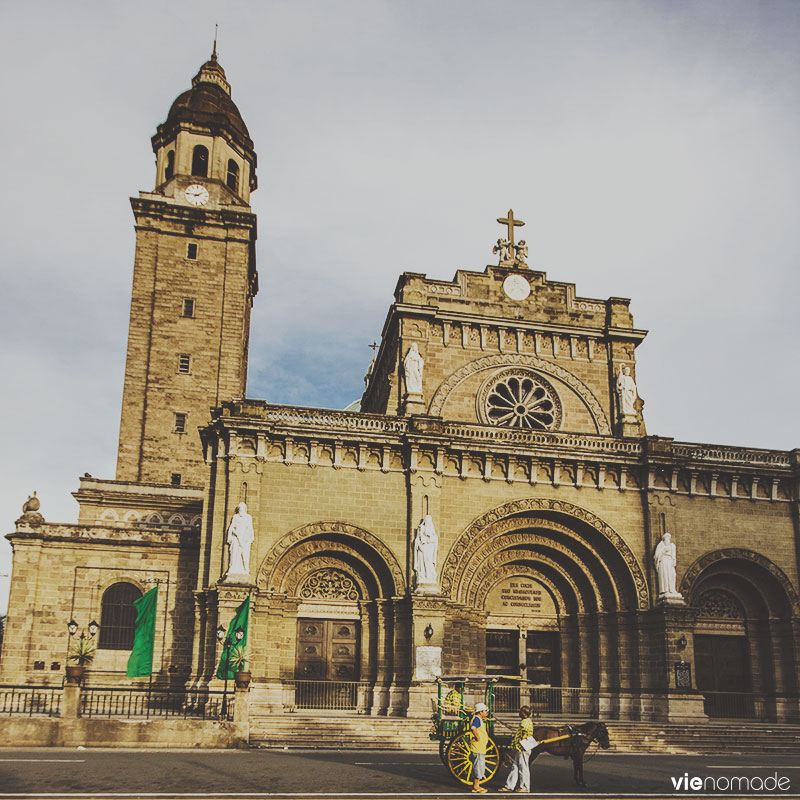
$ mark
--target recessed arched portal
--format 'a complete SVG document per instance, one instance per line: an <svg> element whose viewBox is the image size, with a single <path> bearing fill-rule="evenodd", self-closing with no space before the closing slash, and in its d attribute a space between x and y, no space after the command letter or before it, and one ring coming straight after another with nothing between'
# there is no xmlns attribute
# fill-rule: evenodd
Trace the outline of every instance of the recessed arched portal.
<svg viewBox="0 0 800 800"><path fill-rule="evenodd" d="M268 599L269 613L257 617L257 645L263 648L263 661L254 665L266 680L280 680L294 696L290 706L308 708L351 709L385 711L386 695L396 676L394 643L405 621L399 620L395 601L406 593L403 574L392 552L377 536L357 526L336 521L310 523L286 534L271 549L262 562L256 578L259 594Z"/></svg>
<svg viewBox="0 0 800 800"><path fill-rule="evenodd" d="M790 580L776 565L760 554L744 548L727 548L702 555L687 571L682 582L682 592L697 613L692 646L697 688L705 695L704 708L709 717L748 717L781 720L792 716L793 710L787 707L785 697L797 694L798 684L792 644L792 617L800 616L800 602Z"/></svg>
<svg viewBox="0 0 800 800"><path fill-rule="evenodd" d="M558 697L566 697L566 687L582 690L618 689L631 682L631 672L620 668L621 655L631 652L636 635L635 611L649 609L649 594L643 570L627 543L612 527L591 512L564 501L528 497L496 508L469 524L450 550L442 566L441 589L453 602L480 613L485 632L484 664L446 664L444 669L484 668L490 673L519 675L529 684L544 687L561 687Z"/></svg>

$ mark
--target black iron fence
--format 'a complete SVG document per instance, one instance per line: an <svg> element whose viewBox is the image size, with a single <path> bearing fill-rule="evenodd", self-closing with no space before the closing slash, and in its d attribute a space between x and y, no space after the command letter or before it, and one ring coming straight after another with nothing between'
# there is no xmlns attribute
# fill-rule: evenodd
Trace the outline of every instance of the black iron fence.
<svg viewBox="0 0 800 800"><path fill-rule="evenodd" d="M330 681L297 680L283 682L283 705L288 711L301 710L344 710L363 711L371 705L372 684L367 681Z"/></svg>
<svg viewBox="0 0 800 800"><path fill-rule="evenodd" d="M0 714L15 714L31 716L35 715L52 717L59 715L61 696L61 686L39 686L4 684L0 684Z"/></svg>
<svg viewBox="0 0 800 800"><path fill-rule="evenodd" d="M705 713L711 718L769 719L773 716L765 697L750 693L734 692L711 692L703 691Z"/></svg>
<svg viewBox="0 0 800 800"><path fill-rule="evenodd" d="M109 718L146 719L154 717L161 718L233 719L234 701L234 692L204 689L165 689L142 687L86 687L81 692L80 715L87 718Z"/></svg>
<svg viewBox="0 0 800 800"><path fill-rule="evenodd" d="M494 698L494 710L499 713L516 712L523 705L530 706L532 717L545 716L594 717L598 715L598 697L595 689L580 687L550 687L523 683L509 686L505 685L497 685L493 688Z"/></svg>

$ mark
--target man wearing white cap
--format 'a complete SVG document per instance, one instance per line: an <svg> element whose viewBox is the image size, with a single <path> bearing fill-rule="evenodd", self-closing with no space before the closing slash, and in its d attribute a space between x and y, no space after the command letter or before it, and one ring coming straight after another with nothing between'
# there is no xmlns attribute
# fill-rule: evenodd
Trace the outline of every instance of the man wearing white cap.
<svg viewBox="0 0 800 800"><path fill-rule="evenodd" d="M472 793L487 793L486 789L480 786L480 781L485 777L485 759L489 737L485 722L489 709L485 703L480 702L475 705L474 714L470 728L471 737L470 742L470 759L472 763L472 776L473 782Z"/></svg>

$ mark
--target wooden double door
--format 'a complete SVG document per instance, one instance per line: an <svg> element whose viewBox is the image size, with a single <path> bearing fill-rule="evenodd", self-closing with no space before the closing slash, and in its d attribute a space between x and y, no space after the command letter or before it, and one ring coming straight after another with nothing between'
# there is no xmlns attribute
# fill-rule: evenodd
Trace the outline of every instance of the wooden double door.
<svg viewBox="0 0 800 800"><path fill-rule="evenodd" d="M486 639L486 670L488 674L503 675L519 675L521 671L524 679L529 683L541 685L561 686L560 651L560 634L556 631L546 631L530 630L524 633L518 630L487 630Z"/></svg>
<svg viewBox="0 0 800 800"><path fill-rule="evenodd" d="M295 678L299 680L334 681L359 681L359 645L360 623L356 620L315 619L297 619L297 642Z"/></svg>

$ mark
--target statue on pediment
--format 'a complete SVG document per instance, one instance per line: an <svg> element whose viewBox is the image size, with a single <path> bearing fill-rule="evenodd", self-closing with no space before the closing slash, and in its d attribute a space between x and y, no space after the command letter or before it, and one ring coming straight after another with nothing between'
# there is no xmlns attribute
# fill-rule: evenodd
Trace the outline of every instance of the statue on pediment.
<svg viewBox="0 0 800 800"><path fill-rule="evenodd" d="M419 352L418 346L415 341L411 345L403 361L403 368L405 380L405 386L407 394L422 394L422 381L424 364L424 360Z"/></svg>
<svg viewBox="0 0 800 800"><path fill-rule="evenodd" d="M249 578L249 566L251 546L254 540L254 531L252 517L247 511L246 502L240 502L232 519L227 532L227 541L229 553L228 569L224 579L228 581L244 578Z"/></svg>
<svg viewBox="0 0 800 800"><path fill-rule="evenodd" d="M619 402L620 412L622 416L636 416L636 412L635 403L638 396L637 386L631 374L630 366L622 366L619 370L616 386Z"/></svg>
<svg viewBox="0 0 800 800"><path fill-rule="evenodd" d="M415 533L414 546L414 569L416 573L416 579L417 587L438 587L437 573L438 547L439 538L436 532L432 517L429 513L422 520Z"/></svg>
<svg viewBox="0 0 800 800"><path fill-rule="evenodd" d="M499 238L492 251L495 254L499 254L499 265L507 264L514 261L514 254L512 248L512 243L507 239L503 238Z"/></svg>

